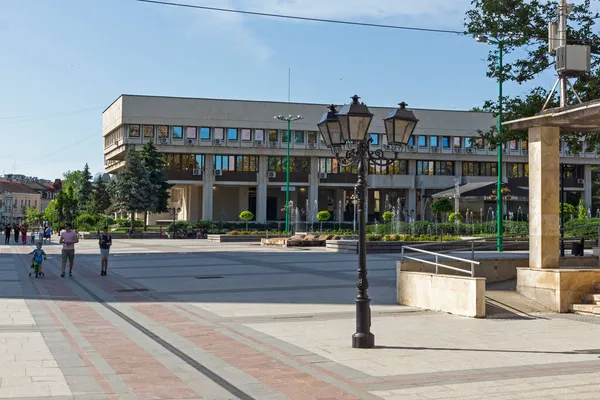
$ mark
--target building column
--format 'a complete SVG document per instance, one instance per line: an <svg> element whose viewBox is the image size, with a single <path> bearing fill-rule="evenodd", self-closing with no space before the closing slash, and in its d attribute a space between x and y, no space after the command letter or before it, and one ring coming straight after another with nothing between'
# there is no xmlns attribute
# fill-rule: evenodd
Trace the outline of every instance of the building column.
<svg viewBox="0 0 600 400"><path fill-rule="evenodd" d="M407 217L416 219L417 212L416 207L416 191L418 191L414 188L409 188L408 190L407 207Z"/></svg>
<svg viewBox="0 0 600 400"><path fill-rule="evenodd" d="M257 198L256 215L256 219L257 223L263 224L267 222L267 192L268 184L267 171L268 167L267 162L267 157L268 156L264 155L259 156L258 181L256 193Z"/></svg>
<svg viewBox="0 0 600 400"><path fill-rule="evenodd" d="M592 186L593 182L592 173L592 165L584 165L584 199L586 206L591 209L592 205Z"/></svg>
<svg viewBox="0 0 600 400"><path fill-rule="evenodd" d="M248 208L249 200L248 202L249 187L244 186L240 186L238 189L238 195L239 199L238 204L239 212L238 214L244 211L248 210Z"/></svg>
<svg viewBox="0 0 600 400"><path fill-rule="evenodd" d="M462 178L463 174L463 170L462 166L463 162L461 161L455 161L454 164L454 176L458 178L461 178ZM461 179L461 184L464 183Z"/></svg>
<svg viewBox="0 0 600 400"><path fill-rule="evenodd" d="M190 185L190 200L189 205L190 203L189 214L189 220L190 222L194 221L198 221L201 217L200 212L200 205L201 187L197 185Z"/></svg>
<svg viewBox="0 0 600 400"><path fill-rule="evenodd" d="M529 204L530 268L534 269L553 268L559 268L559 144L560 128L544 126L542 127L533 127L529 129Z"/></svg>
<svg viewBox="0 0 600 400"><path fill-rule="evenodd" d="M213 221L213 187L214 183L213 164L213 154L205 154L205 163L203 175L203 184L202 191L203 189L202 202L202 220Z"/></svg>

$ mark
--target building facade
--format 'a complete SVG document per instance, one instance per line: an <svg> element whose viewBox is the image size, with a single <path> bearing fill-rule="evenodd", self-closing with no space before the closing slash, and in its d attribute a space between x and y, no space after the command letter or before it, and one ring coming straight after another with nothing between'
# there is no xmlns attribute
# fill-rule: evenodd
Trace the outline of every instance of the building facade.
<svg viewBox="0 0 600 400"><path fill-rule="evenodd" d="M0 180L0 223L5 224L17 224L24 223L26 219L26 210L30 207L32 207L42 212L42 198L40 193L26 185L18 182L12 182Z"/></svg>
<svg viewBox="0 0 600 400"><path fill-rule="evenodd" d="M235 221L241 211L251 210L259 223L285 219L286 148L289 140L291 149L290 172L291 199L300 219L313 219L318 210L329 210L336 220L352 221L354 213L353 193L356 180L355 170L339 165L321 140L316 124L327 110L325 105L314 104L122 95L103 112L103 135L105 171L116 175L123 166L127 144L139 149L149 140L154 141L165 162L165 171L173 187L171 191L171 206L182 208L176 219L192 221L202 220ZM395 163L387 167L370 167L368 179L369 192L367 201L369 220L378 219L385 210L395 207L405 219L430 219L429 206L433 194L462 184L495 182L497 174L497 154L478 138L479 132L495 125L495 117L489 113L458 111L412 109L419 121L411 141ZM592 205L592 166L600 164L595 152L572 153L564 146L560 156L566 167L565 191L571 196L579 196ZM514 141L507 144L504 151L503 179L509 185L524 187L528 186L527 141ZM369 107L374 116L370 129L373 149L388 150L383 120L391 108ZM279 115L302 115L305 119L292 123L292 134L287 138L286 124L272 118ZM475 219L495 204L482 196L480 210L473 210ZM516 212L516 206L526 209L526 199L520 199L521 205L509 203L505 212ZM168 215L152 215L149 223L173 218Z"/></svg>

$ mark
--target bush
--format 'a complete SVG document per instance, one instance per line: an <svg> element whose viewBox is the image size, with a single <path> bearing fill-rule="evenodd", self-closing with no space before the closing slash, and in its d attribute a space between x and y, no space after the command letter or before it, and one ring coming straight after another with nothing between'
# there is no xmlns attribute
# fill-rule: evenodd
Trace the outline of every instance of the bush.
<svg viewBox="0 0 600 400"><path fill-rule="evenodd" d="M568 203L561 203L562 209L562 210L564 213L565 219L569 219L574 215L575 215L576 210L574 206Z"/></svg>
<svg viewBox="0 0 600 400"><path fill-rule="evenodd" d="M433 213L436 214L440 214L452 212L453 208L453 205L449 198L442 198L433 202L430 207Z"/></svg>
<svg viewBox="0 0 600 400"><path fill-rule="evenodd" d="M187 237L187 232L190 225L185 221L177 221L173 223L168 224L166 232L172 234L174 233L176 238L183 238Z"/></svg>
<svg viewBox="0 0 600 400"><path fill-rule="evenodd" d="M83 213L76 218L75 223L77 227L78 230L93 230L97 227L98 221L98 217L87 213Z"/></svg>
<svg viewBox="0 0 600 400"><path fill-rule="evenodd" d="M246 232L248 229L248 221L252 221L250 220L254 219L254 215L252 212L248 211L244 211L240 213L239 218L242 220L246 221Z"/></svg>
<svg viewBox="0 0 600 400"><path fill-rule="evenodd" d="M463 218L460 212L454 212L450 214L448 220L450 222L454 222L454 223L463 221Z"/></svg>
<svg viewBox="0 0 600 400"><path fill-rule="evenodd" d="M118 227L119 228L130 228L131 224L131 220L128 218L118 218L114 220L114 222ZM143 223L141 220L137 219L134 222L134 227L139 228L143 227Z"/></svg>
<svg viewBox="0 0 600 400"><path fill-rule="evenodd" d="M392 211L387 211L382 214L382 219L387 222L391 221L392 220L394 215Z"/></svg>

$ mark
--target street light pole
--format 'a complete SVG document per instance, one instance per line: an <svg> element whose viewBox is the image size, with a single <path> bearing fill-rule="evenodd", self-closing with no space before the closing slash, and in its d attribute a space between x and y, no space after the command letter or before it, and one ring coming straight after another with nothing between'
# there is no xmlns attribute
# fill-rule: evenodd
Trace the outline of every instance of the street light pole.
<svg viewBox="0 0 600 400"><path fill-rule="evenodd" d="M355 299L356 309L356 330L352 337L352 348L374 348L374 334L370 331L371 323L370 299L368 295L369 286L366 253L366 223L367 169L370 164L385 166L390 165L396 161L401 147L406 145L415 128L418 121L412 112L406 109L406 103L400 103L400 108L391 112L384 120L388 143L393 146L394 158L387 158L382 150L370 150L371 140L368 131L373 116L364 103L358 103L359 97L355 95L351 104L344 106L338 113L332 104L328 111L317 125L327 147L331 149L339 164L344 167L357 166L357 182L355 186L358 206L358 219L359 223L358 246L357 295Z"/></svg>
<svg viewBox="0 0 600 400"><path fill-rule="evenodd" d="M491 44L498 46L498 103L497 126L498 143L497 144L497 200L496 218L497 232L497 252L503 252L503 197L501 194L503 183L502 175L503 143L501 139L502 118L503 106L503 64L504 42L502 39L497 39L493 40L483 35L481 35L476 38L476 42Z"/></svg>
<svg viewBox="0 0 600 400"><path fill-rule="evenodd" d="M295 116L297 117L279 115L274 117L275 119L287 122L287 135L286 133L287 141L286 170L286 196L285 209L286 217L285 230L286 232L290 232L289 221L290 211L289 207L290 197L290 157L291 135L291 122L303 119L303 117L299 115Z"/></svg>

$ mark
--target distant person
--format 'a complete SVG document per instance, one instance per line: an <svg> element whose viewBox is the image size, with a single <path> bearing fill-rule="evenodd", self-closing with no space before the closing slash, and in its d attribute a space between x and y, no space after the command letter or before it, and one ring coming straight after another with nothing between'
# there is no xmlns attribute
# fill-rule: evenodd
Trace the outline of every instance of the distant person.
<svg viewBox="0 0 600 400"><path fill-rule="evenodd" d="M108 231L108 227L103 227L103 233L99 237L99 244L101 256L101 276L106 276L107 274L108 260L110 248L112 245L112 238Z"/></svg>
<svg viewBox="0 0 600 400"><path fill-rule="evenodd" d="M27 243L27 230L26 226L22 226L21 231L21 235L22 245L26 245Z"/></svg>
<svg viewBox="0 0 600 400"><path fill-rule="evenodd" d="M52 232L51 228L49 227L50 226L46 227L45 233L44 233L46 241L49 243L51 242L51 238Z"/></svg>
<svg viewBox="0 0 600 400"><path fill-rule="evenodd" d="M31 232L31 244L34 244L35 243L36 233L34 229L32 229Z"/></svg>
<svg viewBox="0 0 600 400"><path fill-rule="evenodd" d="M12 228L10 224L7 224L5 228L5 244L10 244L10 239Z"/></svg>
<svg viewBox="0 0 600 400"><path fill-rule="evenodd" d="M72 277L72 273L74 261L75 251L75 244L79 242L78 234L72 230L72 228L70 224L65 225L66 231L61 233L59 243L63 244L62 253L62 270L61 277L64 278L65 276L66 264L68 260L69 263L69 277Z"/></svg>
<svg viewBox="0 0 600 400"><path fill-rule="evenodd" d="M41 224L38 232L39 234L39 241L42 242L43 242L44 238L44 228Z"/></svg>
<svg viewBox="0 0 600 400"><path fill-rule="evenodd" d="M15 244L18 244L19 242L19 237L20 231L19 226L15 226L14 231Z"/></svg>

